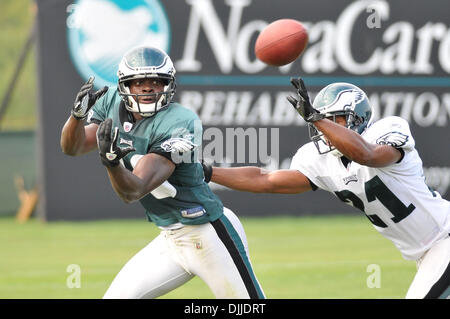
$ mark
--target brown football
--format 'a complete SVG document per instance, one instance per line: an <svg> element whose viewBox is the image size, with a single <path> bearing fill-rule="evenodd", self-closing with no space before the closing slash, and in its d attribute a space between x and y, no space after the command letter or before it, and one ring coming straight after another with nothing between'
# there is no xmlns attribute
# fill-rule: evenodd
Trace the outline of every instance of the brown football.
<svg viewBox="0 0 450 319"><path fill-rule="evenodd" d="M280 19L269 24L258 36L255 45L255 53L257 58L268 65L277 66L285 65L297 59L303 52L308 42L308 34L306 29L301 22L291 19Z"/></svg>

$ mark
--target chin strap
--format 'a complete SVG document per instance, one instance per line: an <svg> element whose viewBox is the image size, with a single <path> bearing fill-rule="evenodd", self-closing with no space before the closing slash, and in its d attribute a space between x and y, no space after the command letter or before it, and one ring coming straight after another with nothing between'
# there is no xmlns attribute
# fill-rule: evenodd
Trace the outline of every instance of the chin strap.
<svg viewBox="0 0 450 319"><path fill-rule="evenodd" d="M164 104L160 101L162 100L166 100L167 102L167 94L169 93L161 93L162 95L159 99L159 100L154 103L147 104L136 102L133 96L126 96L128 97L128 101L127 105L132 105L136 107L131 107L127 106L127 109L131 112L136 112L140 114L141 116L145 117L149 117L154 116L157 112L166 107L170 103L166 103L162 106L158 107L158 106ZM142 105L154 105L153 110L154 111L146 112L142 112L141 104Z"/></svg>

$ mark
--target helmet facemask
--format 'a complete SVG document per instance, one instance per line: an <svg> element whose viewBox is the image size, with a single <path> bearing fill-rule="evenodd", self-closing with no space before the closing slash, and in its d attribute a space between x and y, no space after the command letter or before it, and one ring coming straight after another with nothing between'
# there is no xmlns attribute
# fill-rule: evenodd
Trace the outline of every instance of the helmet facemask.
<svg viewBox="0 0 450 319"><path fill-rule="evenodd" d="M344 155L332 145L324 135L321 131L316 128L313 123L308 123L308 127L310 139L313 141L320 155L321 154L325 154L330 152L334 155L338 157ZM337 123L336 118L340 116L344 116L346 123L345 127L349 129L353 130L359 133L358 129L359 129L363 121L354 111L350 110L334 112L327 115L326 118L336 123Z"/></svg>
<svg viewBox="0 0 450 319"><path fill-rule="evenodd" d="M131 93L129 86L131 80L138 79L146 79L146 77L140 77L141 78L136 78L119 81L119 91L121 96L125 103L127 110L131 112L136 112L145 117L149 117L154 115L160 110L168 105L172 99L172 98L175 93L176 85L175 81L171 81L160 77L147 77L148 78L153 79L163 80L165 84L161 92L147 93L137 94ZM138 101L143 97L154 98L154 102L148 103L143 103Z"/></svg>

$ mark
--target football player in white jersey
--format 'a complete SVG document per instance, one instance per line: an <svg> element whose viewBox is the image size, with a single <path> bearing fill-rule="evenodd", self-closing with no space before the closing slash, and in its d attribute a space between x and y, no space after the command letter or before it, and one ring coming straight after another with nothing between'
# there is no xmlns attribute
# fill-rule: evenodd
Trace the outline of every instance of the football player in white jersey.
<svg viewBox="0 0 450 319"><path fill-rule="evenodd" d="M421 161L407 122L402 118L393 116L381 119L372 123L373 111L366 94L359 88L349 83L333 83L320 90L312 106L303 80L299 78L290 80L296 89L297 97L288 96L288 100L308 124L311 141L300 148L292 159L290 169L267 172L258 167L214 168L204 164L205 179L238 190L259 193L277 193L290 194L301 193L319 188L333 193L341 200L363 211L371 222L376 230L393 242L406 260L416 260L418 270L405 298L448 298L450 292L450 203L426 185Z"/></svg>

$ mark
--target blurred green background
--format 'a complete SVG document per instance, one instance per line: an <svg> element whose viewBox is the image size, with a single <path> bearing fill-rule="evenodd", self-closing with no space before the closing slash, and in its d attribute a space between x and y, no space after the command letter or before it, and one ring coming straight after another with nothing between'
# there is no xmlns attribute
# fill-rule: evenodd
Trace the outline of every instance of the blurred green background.
<svg viewBox="0 0 450 319"><path fill-rule="evenodd" d="M13 75L22 49L26 41L33 23L34 15L34 1L30 0L2 0L0 3L0 41L1 45L0 56L0 95L3 99ZM11 97L8 108L0 124L2 131L34 131L36 127L36 117L37 107L36 102L37 90L36 85L37 81L36 70L36 48L34 44L31 51L28 54L16 86Z"/></svg>
<svg viewBox="0 0 450 319"><path fill-rule="evenodd" d="M14 176L23 176L26 188L32 188L36 181L35 133L37 122L37 85L36 62L36 46L34 42L27 55L8 104L6 111L0 121L0 138L1 158L0 179L1 183L0 194L0 216L14 215L19 206L19 202L14 183ZM2 102L6 95L10 84L15 74L19 58L31 31L35 13L35 5L33 0L0 0L0 98Z"/></svg>

